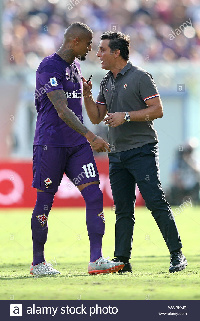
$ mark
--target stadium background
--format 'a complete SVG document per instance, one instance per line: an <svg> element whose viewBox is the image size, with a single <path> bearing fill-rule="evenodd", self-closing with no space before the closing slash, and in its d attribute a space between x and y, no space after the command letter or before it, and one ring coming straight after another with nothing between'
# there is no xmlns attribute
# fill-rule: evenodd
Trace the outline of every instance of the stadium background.
<svg viewBox="0 0 200 321"><path fill-rule="evenodd" d="M192 138L199 140L200 132L199 126L200 120L199 100L200 100L199 80L200 68L200 4L198 0L100 0L70 0L0 0L0 24L1 28L0 39L0 94L1 98L0 109L1 114L0 121L0 207L12 207L33 206L35 202L34 192L31 187L32 173L31 168L32 146L36 116L34 101L35 71L43 57L53 53L58 49L62 42L64 31L71 22L80 21L89 25L94 32L92 50L87 57L86 61L81 63L83 76L87 78L93 73L93 97L98 95L99 83L105 73L101 68L96 54L100 36L105 30L120 31L130 35L131 41L130 61L150 72L153 76L160 92L164 107L164 118L155 121L155 127L158 132L160 144L160 158L161 180L165 191L170 187L171 166L175 151L182 148L186 141ZM81 206L85 205L79 193L65 177L56 197L54 206ZM108 170L108 161L106 155L95 155L100 173L101 187L104 193L104 206L112 206L113 202L109 185ZM91 130L105 138L108 129L103 124L96 126L91 124L84 109L84 121ZM138 204L143 204L139 197Z"/></svg>

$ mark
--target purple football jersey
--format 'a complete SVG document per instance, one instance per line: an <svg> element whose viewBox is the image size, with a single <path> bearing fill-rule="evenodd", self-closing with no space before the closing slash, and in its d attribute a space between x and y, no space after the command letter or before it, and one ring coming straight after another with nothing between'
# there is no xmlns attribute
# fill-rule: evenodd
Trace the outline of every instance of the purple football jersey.
<svg viewBox="0 0 200 321"><path fill-rule="evenodd" d="M86 138L68 126L59 116L54 106L48 98L47 93L56 90L63 90L65 93L67 98L68 106L77 116L81 122L83 122L82 111L82 83L80 67L79 63L75 60L71 65L65 61L58 55L56 53L43 59L38 68L36 74L35 106L38 114L37 117L34 141L34 145L45 145L57 147L68 147L77 146L86 142Z"/></svg>

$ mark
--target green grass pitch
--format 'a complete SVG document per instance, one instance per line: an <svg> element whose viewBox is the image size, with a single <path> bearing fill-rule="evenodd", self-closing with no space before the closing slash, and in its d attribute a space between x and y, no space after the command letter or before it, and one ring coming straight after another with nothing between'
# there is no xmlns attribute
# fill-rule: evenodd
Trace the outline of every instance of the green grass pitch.
<svg viewBox="0 0 200 321"><path fill-rule="evenodd" d="M50 262L61 272L60 276L53 277L35 278L29 274L29 268L32 261L32 245L30 225L30 220L32 209L0 210L0 285L0 300L46 300L50 299L69 300L200 300L200 280L199 276L200 266L200 233L199 208L189 206L180 212L175 218L183 243L183 251L188 261L188 267L183 271L172 274L168 273L169 263L169 253L156 224L149 211L145 208L136 208L136 220L132 256L131 261L134 273L124 275L114 274L90 276L87 271L89 259L89 243L86 229L84 208L77 208L73 209L65 208L59 209L53 208L49 217L49 228L48 241L45 248L45 259ZM111 208L105 208L106 228L106 233L103 240L103 256L113 258L114 240L114 232L115 214Z"/></svg>

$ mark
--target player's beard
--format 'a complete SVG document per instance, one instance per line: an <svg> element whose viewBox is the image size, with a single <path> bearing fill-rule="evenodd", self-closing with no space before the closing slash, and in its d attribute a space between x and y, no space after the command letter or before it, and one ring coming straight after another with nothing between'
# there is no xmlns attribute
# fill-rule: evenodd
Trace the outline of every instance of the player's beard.
<svg viewBox="0 0 200 321"><path fill-rule="evenodd" d="M81 61L87 60L86 59L86 55L82 56L78 56L77 58Z"/></svg>

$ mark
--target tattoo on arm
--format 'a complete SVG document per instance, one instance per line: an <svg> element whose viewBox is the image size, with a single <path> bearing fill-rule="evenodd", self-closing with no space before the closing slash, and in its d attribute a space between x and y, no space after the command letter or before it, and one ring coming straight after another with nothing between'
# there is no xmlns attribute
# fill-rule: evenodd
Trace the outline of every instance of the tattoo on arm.
<svg viewBox="0 0 200 321"><path fill-rule="evenodd" d="M88 130L81 122L78 118L73 111L68 108L67 99L65 94L63 90L57 90L47 93L47 96L54 106L57 112L59 117L70 127L82 135L85 136L85 135L88 131Z"/></svg>

